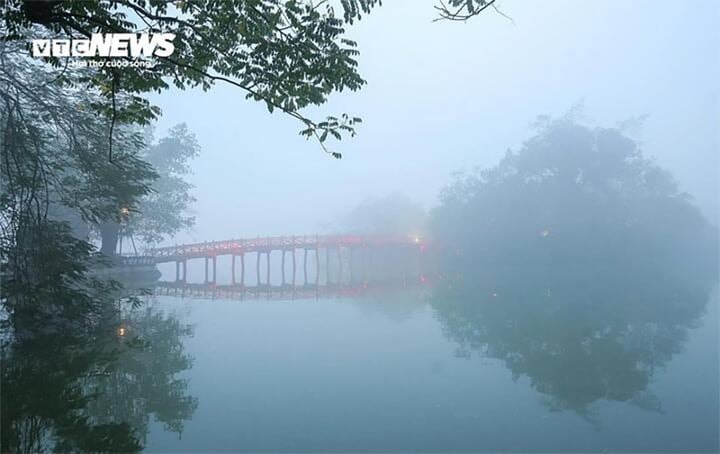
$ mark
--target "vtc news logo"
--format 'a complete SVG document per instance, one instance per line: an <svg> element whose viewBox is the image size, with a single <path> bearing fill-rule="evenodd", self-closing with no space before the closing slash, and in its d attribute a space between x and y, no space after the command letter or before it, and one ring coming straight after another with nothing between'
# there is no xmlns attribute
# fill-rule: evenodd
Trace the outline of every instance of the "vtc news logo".
<svg viewBox="0 0 720 454"><path fill-rule="evenodd" d="M32 40L32 57L118 57L122 58L153 57L169 57L175 50L173 42L176 34L166 33L159 34L111 33L109 34L92 34L89 39L38 39Z"/></svg>

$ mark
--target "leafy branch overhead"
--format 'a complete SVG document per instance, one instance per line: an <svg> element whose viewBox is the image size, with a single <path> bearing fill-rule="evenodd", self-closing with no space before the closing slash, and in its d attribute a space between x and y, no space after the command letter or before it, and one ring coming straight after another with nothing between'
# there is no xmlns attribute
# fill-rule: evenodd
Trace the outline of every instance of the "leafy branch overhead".
<svg viewBox="0 0 720 454"><path fill-rule="evenodd" d="M300 131L300 135L310 138L316 138L319 142L324 151L329 153L334 157L338 159L342 157L341 153L335 151L331 151L326 148L325 142L329 134L338 140L342 140L342 136L341 132L345 132L349 133L351 137L355 137L355 131L354 126L362 122L362 119L358 117L350 117L346 114L342 114L340 121L335 117L329 116L326 121L313 125L308 122L305 124L309 127Z"/></svg>
<svg viewBox="0 0 720 454"><path fill-rule="evenodd" d="M221 1L195 0L107 0L93 1L27 0L5 0L4 31L6 41L26 41L35 38L86 38L95 33L171 33L175 35L173 55L158 58L155 67L128 66L121 69L102 67L83 81L87 88L100 90L106 101L95 106L99 113L115 122L147 124L160 113L143 95L152 92L161 92L173 85L181 89L197 87L207 90L217 82L230 84L246 92L246 98L265 103L270 112L278 110L302 122L302 135L317 139L324 151L338 158L341 154L328 150L325 140L329 137L340 139L344 133L354 135L359 118L343 115L341 120L331 116L320 122L303 115L302 108L324 104L331 92L347 90L356 91L366 83L357 70L357 43L347 38L345 27L369 13L382 0L253 0ZM495 0L451 0L436 7L441 18L457 20L470 18L493 4ZM119 92L129 98L120 113L114 99ZM57 68L64 66L59 59L50 57L45 60Z"/></svg>
<svg viewBox="0 0 720 454"><path fill-rule="evenodd" d="M109 0L97 2L75 2L10 0L6 5L5 34L10 40L25 40L50 36L60 38L85 38L94 33L173 33L175 50L170 57L158 57L158 64L152 68L125 66L121 72L111 68L102 68L85 82L93 88L101 87L107 101L100 112L114 115L113 102L116 93L139 95L166 90L171 84L181 89L198 86L206 90L217 82L228 83L245 91L248 99L264 102L270 111L277 109L301 121L314 135L321 136L326 132L335 137L345 132L354 133L354 121L338 122L331 118L318 122L303 115L300 111L307 106L323 104L333 91L358 90L366 83L357 72L357 43L344 37L345 26L369 11L379 0L342 0L343 15L339 18L330 2L262 0L208 2L204 0L182 0L175 2L135 0ZM131 116L127 120L145 124L158 114L141 96L136 96L134 104L125 108ZM58 68L62 63L56 59L47 60Z"/></svg>

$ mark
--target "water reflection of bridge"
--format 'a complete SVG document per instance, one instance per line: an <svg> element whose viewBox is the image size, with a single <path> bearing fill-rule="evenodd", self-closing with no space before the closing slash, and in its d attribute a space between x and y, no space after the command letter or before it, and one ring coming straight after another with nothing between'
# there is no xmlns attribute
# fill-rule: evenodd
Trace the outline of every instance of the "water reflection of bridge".
<svg viewBox="0 0 720 454"><path fill-rule="evenodd" d="M402 269L402 277L419 273L418 266L427 247L425 240L415 236L357 235L317 235L313 236L288 236L230 240L172 246L150 249L150 255L156 264L175 262L175 283L193 287L187 280L187 260L200 259L205 261L204 284L217 284L217 258L222 255L231 257L231 272L230 287L246 288L246 254L254 254L256 263L255 270L257 286L261 288L269 286L271 281L271 252L280 252L279 266L281 274L280 288L298 285L296 258L298 252L302 253L302 277L300 281L302 288L311 285L316 287L323 283L329 287L333 281L338 285L344 282L366 281L373 270L382 267ZM308 256L310 252L314 260L313 280L308 279ZM291 279L286 279L286 258L288 251L291 259ZM265 277L261 272L261 260L265 255ZM324 276L321 277L321 261L324 265ZM238 263L240 268L238 283L236 270Z"/></svg>
<svg viewBox="0 0 720 454"><path fill-rule="evenodd" d="M187 298L210 299L251 300L271 300L276 301L295 300L353 298L379 293L387 293L411 289L419 289L429 285L429 280L423 275L407 279L370 284L366 282L350 284L324 284L292 285L288 284L279 286L264 285L256 286L204 284L191 284L180 282L160 282L155 285L155 294Z"/></svg>

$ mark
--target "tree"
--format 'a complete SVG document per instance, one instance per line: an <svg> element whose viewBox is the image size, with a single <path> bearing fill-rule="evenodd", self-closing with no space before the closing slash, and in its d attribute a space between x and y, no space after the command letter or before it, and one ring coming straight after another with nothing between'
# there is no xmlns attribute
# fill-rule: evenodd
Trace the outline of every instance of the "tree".
<svg viewBox="0 0 720 454"><path fill-rule="evenodd" d="M194 135L188 131L186 125L180 124L170 129L168 136L154 142L153 128L147 128L143 135L143 142L136 154L138 158L155 170L155 177L150 184L149 190L120 207L117 218L104 221L96 226L102 240L101 252L108 256L115 256L120 236L128 236L134 239L139 239L147 244L157 243L165 237L193 225L194 217L189 214L190 204L195 200L190 193L192 185L183 179L191 171L188 161L199 154L200 148ZM139 129L136 133L140 135Z"/></svg>
<svg viewBox="0 0 720 454"><path fill-rule="evenodd" d="M347 89L356 91L366 82L357 74L356 43L344 37L344 26L368 12L378 0L342 0L343 18L336 17L331 4L294 1L207 2L196 0L185 0L171 4L163 1L110 0L99 2L69 2L12 0L6 4L5 25L8 39L16 40L45 37L86 38L95 33L171 33L175 35L173 55L158 58L156 67L102 68L82 83L87 87L104 87L105 102L95 106L98 112L108 117L146 123L160 113L141 96L145 93L167 89L170 83L182 89L197 86L207 89L217 82L229 83L244 91L247 98L264 102L270 111L277 109L301 121L304 126L302 133L323 143L328 136L340 138L342 132L354 133L354 125L359 119L347 116L332 117L320 122L312 121L299 112L303 108L324 103L330 93ZM118 93L129 94L131 103L118 109L114 101ZM59 66L57 59L48 58L47 62Z"/></svg>
<svg viewBox="0 0 720 454"><path fill-rule="evenodd" d="M27 57L18 43L4 43L0 49L2 60L0 67L0 96L3 100L0 111L4 134L2 139L3 177L2 212L8 215L3 222L11 239L20 219L42 223L53 207L56 214L63 211L60 207L77 212L84 221L100 225L116 222L123 207L130 205L150 191L150 184L157 176L148 163L139 158L138 154L143 145L142 136L128 124L119 122L115 126L117 162L108 162L106 155L111 122L99 120L92 109L101 101L101 95L96 91L81 90L78 82L88 75L87 71L76 70L58 74L45 68L42 64ZM116 105L125 106L128 100L121 96ZM105 244L103 251L114 251L112 245Z"/></svg>
<svg viewBox="0 0 720 454"><path fill-rule="evenodd" d="M116 220L120 209L150 191L149 184L156 176L148 164L136 157L141 139L120 122L117 126L118 149L123 159L115 164L105 160L109 122L98 120L91 107L97 99L97 93L78 89L76 81L87 75L84 71L71 71L58 75L25 56L20 43L0 43L0 149L2 192L0 199L1 225L0 245L2 258L3 288L2 303L13 321L66 311L77 312L90 311L97 284L85 275L87 268L98 265L86 240L74 237L72 231L62 217L68 212L77 213L82 222L96 224ZM120 97L117 104L124 105L125 99ZM32 317L29 311L36 311Z"/></svg>
<svg viewBox="0 0 720 454"><path fill-rule="evenodd" d="M152 144L152 130L147 137L148 145L141 154L142 158L157 170L159 177L152 183L152 192L144 196L139 202L137 212L130 215L126 229L128 234L137 235L146 243L158 243L165 235L171 235L194 224L194 217L189 214L190 204L196 200L189 194L193 186L183 178L192 172L188 162L199 154L200 148L194 135L189 132L185 124L179 124L170 129L167 136Z"/></svg>
<svg viewBox="0 0 720 454"><path fill-rule="evenodd" d="M713 274L716 268L717 230L705 220L688 195L679 192L670 174L643 156L637 144L617 129L591 128L577 124L570 117L548 122L516 153L508 152L496 167L475 174L458 176L443 192L440 205L432 214L433 232L444 241L453 256L447 256L448 264L455 263L459 270L471 265L537 267L586 266L599 267L628 266L653 267L663 271L705 276Z"/></svg>

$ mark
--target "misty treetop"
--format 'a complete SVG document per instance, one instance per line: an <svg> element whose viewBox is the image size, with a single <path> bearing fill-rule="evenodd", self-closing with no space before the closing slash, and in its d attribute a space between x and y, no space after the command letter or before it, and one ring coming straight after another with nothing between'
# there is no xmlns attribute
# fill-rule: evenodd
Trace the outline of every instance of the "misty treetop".
<svg viewBox="0 0 720 454"><path fill-rule="evenodd" d="M631 265L660 268L691 263L711 273L716 266L717 232L692 203L689 195L680 192L671 175L642 154L638 144L617 128L593 128L579 124L566 117L556 120L546 120L537 133L516 152L509 151L495 167L472 174L461 174L442 192L440 205L432 214L433 231L455 254L451 261L524 266L558 266L568 264L594 266Z"/></svg>

